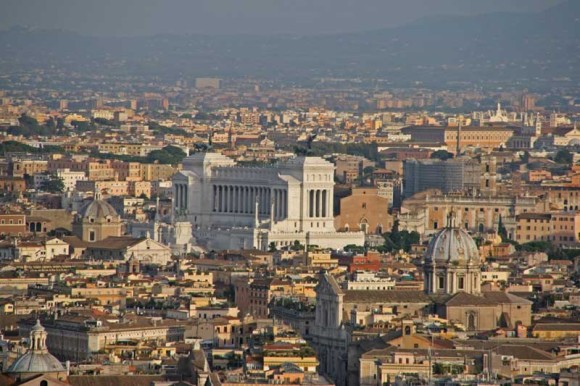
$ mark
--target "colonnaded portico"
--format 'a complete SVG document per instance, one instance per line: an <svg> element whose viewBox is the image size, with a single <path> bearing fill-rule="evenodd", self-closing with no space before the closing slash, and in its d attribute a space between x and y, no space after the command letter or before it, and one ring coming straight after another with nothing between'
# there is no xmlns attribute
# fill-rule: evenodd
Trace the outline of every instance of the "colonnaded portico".
<svg viewBox="0 0 580 386"><path fill-rule="evenodd" d="M196 238L208 247L214 249L239 248L257 248L264 249L272 242L278 247L292 244L295 240L324 247L338 247L354 243L362 245L365 237L358 233L339 233L334 230L333 207L333 164L317 157L297 157L277 165L258 167L239 166L232 160L218 153L198 153L185 159L183 170L173 178L174 208L176 216L188 219L192 224Z"/></svg>

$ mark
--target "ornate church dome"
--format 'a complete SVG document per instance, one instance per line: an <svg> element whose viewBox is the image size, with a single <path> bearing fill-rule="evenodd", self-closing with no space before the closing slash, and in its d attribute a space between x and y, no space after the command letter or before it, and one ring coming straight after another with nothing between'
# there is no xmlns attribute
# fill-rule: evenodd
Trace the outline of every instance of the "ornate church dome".
<svg viewBox="0 0 580 386"><path fill-rule="evenodd" d="M425 257L424 272L424 287L426 292L430 294L442 294L451 295L461 291L472 294L480 292L481 274L480 258L477 245L468 233L455 225L455 217L452 211L448 217L446 228L440 231L431 241Z"/></svg>
<svg viewBox="0 0 580 386"><path fill-rule="evenodd" d="M448 218L448 222L447 227L443 229L431 240L425 257L426 261L430 260L438 263L443 263L467 261L480 261L479 253L477 245L470 235L464 230L455 226L455 220L453 212Z"/></svg>
<svg viewBox="0 0 580 386"><path fill-rule="evenodd" d="M73 221L72 227L74 235L87 242L96 242L101 241L109 237L119 237L122 233L122 222L121 218L112 205L101 199L101 193L97 191L93 200L79 210Z"/></svg>
<svg viewBox="0 0 580 386"><path fill-rule="evenodd" d="M46 341L47 333L38 319L36 324L31 330L30 335L29 348L27 352L15 360L7 370L6 373L16 376L20 378L25 378L36 374L57 373L63 373L66 371L58 359L48 352L46 345Z"/></svg>
<svg viewBox="0 0 580 386"><path fill-rule="evenodd" d="M109 203L104 200L99 199L95 199L83 207L79 212L79 216L83 218L101 219L108 217L118 217L116 210Z"/></svg>

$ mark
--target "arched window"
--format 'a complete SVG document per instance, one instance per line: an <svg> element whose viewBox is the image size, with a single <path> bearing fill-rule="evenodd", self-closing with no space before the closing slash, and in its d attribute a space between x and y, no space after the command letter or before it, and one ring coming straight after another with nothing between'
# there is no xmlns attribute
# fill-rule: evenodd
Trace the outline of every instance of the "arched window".
<svg viewBox="0 0 580 386"><path fill-rule="evenodd" d="M362 231L366 234L368 230L368 220L365 218L364 218L360 220L360 222L359 227L361 231Z"/></svg>
<svg viewBox="0 0 580 386"><path fill-rule="evenodd" d="M472 331L476 329L475 324L475 315L474 313L470 313L468 316L468 330Z"/></svg>

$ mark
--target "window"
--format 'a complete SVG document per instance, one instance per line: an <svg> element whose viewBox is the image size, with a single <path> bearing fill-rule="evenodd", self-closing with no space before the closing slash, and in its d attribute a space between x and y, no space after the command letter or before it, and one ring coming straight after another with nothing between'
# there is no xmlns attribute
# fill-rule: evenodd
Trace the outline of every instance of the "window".
<svg viewBox="0 0 580 386"><path fill-rule="evenodd" d="M458 282L458 288L460 289L464 289L464 279L463 277L459 277Z"/></svg>
<svg viewBox="0 0 580 386"><path fill-rule="evenodd" d="M93 242L96 241L96 235L94 230L89 230L89 241Z"/></svg>
<svg viewBox="0 0 580 386"><path fill-rule="evenodd" d="M444 287L444 277L439 277L438 279L439 283L438 287L441 289L445 288Z"/></svg>

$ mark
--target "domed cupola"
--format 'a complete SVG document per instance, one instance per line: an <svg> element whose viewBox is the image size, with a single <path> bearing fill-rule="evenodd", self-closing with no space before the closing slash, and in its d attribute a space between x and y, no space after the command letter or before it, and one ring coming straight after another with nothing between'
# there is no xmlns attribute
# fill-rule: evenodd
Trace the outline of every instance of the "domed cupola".
<svg viewBox="0 0 580 386"><path fill-rule="evenodd" d="M112 236L116 237L121 236L122 223L119 215L113 206L106 201L102 199L100 192L96 192L93 200L80 209L73 222L73 234L85 241L91 242L100 241Z"/></svg>
<svg viewBox="0 0 580 386"><path fill-rule="evenodd" d="M455 215L453 211L448 215L447 226L434 236L430 242L425 256L424 273L425 280L424 284L426 293L437 294L453 294L458 292L475 293L480 293L481 263L478 248L475 242L467 232L455 225Z"/></svg>
<svg viewBox="0 0 580 386"><path fill-rule="evenodd" d="M460 263L466 261L475 261L479 262L480 258L478 248L475 242L469 234L464 230L455 225L455 216L453 212L448 217L447 226L432 238L425 256L425 260L435 260L438 264L453 263Z"/></svg>
<svg viewBox="0 0 580 386"><path fill-rule="evenodd" d="M15 377L20 380L25 380L33 377L39 374L54 374L58 376L59 373L64 375L67 372L58 359L48 352L46 345L47 332L38 319L35 326L31 330L29 340L29 348L27 352L15 360L7 370L6 373Z"/></svg>

